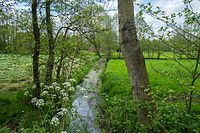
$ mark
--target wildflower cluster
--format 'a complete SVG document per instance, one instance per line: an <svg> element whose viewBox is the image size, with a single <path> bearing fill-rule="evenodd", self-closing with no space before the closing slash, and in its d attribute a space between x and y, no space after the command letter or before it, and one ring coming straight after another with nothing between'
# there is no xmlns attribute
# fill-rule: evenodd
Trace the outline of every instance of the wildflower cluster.
<svg viewBox="0 0 200 133"><path fill-rule="evenodd" d="M45 85L44 83L40 83L41 91L40 98L34 97L33 99L32 97L31 103L39 108L44 116L46 115L50 116L46 121L46 125L50 124L56 126L65 125L64 122L69 121L71 120L66 120L66 119L70 119L72 118L67 116L72 114L72 113L76 114L77 112L75 108L70 108L72 107L71 105L73 101L74 98L72 96L75 94L76 90L85 91L85 89L78 85L76 87L76 81L75 79L71 79L67 81L60 84L56 82L53 83L49 85ZM30 94L31 91L27 91L23 93L25 94L24 95L28 96L32 96ZM31 89L35 89L37 85L33 85ZM62 130L59 131L62 131L63 133L67 132ZM85 97L83 98L87 99L89 98ZM47 117L44 117L44 119L47 119ZM54 114L53 116L51 115Z"/></svg>
<svg viewBox="0 0 200 133"><path fill-rule="evenodd" d="M51 121L52 126L53 125L57 125L56 126L60 123L58 117L53 117Z"/></svg>
<svg viewBox="0 0 200 133"><path fill-rule="evenodd" d="M63 109L56 114L59 116L63 116L67 114L68 112L69 111L65 108L61 108Z"/></svg>
<svg viewBox="0 0 200 133"><path fill-rule="evenodd" d="M36 97L32 99L31 102L37 106L37 107L44 106L45 102L44 104L44 99L37 99Z"/></svg>

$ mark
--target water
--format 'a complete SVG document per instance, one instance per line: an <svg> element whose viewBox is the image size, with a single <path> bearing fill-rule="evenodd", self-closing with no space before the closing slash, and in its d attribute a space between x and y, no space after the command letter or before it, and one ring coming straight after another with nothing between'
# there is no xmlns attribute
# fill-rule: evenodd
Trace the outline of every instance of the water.
<svg viewBox="0 0 200 133"><path fill-rule="evenodd" d="M88 91L81 90L83 89L78 90L75 96L77 96L77 97L73 103L73 108L75 108L77 112L78 116L72 123L70 127L72 127L71 131L74 132L84 132L99 133L101 132L99 128L96 125L94 121L95 121L95 112L94 110L96 105L98 101L96 93L95 93L98 86L100 86L99 83L99 75L101 74L102 70L103 69L101 69L97 71L93 70L90 72L89 72L81 86L82 87L86 89ZM96 88L96 89L90 89L88 88ZM92 97L92 101L91 99Z"/></svg>

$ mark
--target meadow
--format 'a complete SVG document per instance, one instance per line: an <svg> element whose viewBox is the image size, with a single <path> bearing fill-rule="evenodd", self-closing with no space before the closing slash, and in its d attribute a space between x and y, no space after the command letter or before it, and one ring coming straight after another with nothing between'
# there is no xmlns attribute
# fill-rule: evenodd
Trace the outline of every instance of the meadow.
<svg viewBox="0 0 200 133"><path fill-rule="evenodd" d="M185 88L180 85L178 81L184 82L185 83L191 80L192 77L178 64L172 60L152 60L148 59L150 60L146 60L146 64L151 86L156 103L158 109L162 115L158 117L162 120L162 125L165 125L166 131L171 132L182 132L186 127L190 127L194 132L197 131L197 133L200 129L198 122L200 122L200 114L199 97L199 93L194 93L194 95L199 98L192 105L192 113L186 117L184 112L185 110L184 99L176 101L170 102L163 100L166 97L180 97L183 95ZM106 131L119 132L119 131L136 132L142 132L141 125L138 125L137 117L131 90L128 73L126 68L125 61L121 59L117 59L111 60L107 63L106 71L102 74L102 86L100 90L102 96L104 100L102 100L100 107L103 115L100 122L103 128L106 124ZM194 60L180 60L181 64L190 69L192 69L195 62ZM197 88L197 92L200 91L200 78L195 83L195 87ZM193 125L187 121L189 120L194 121ZM161 98L156 100L157 97ZM189 89L186 90L188 93Z"/></svg>

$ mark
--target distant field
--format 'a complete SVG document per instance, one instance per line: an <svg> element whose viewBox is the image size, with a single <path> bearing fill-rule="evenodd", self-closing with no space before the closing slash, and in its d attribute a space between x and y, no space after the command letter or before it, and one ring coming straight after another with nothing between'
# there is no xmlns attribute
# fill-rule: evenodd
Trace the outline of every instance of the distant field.
<svg viewBox="0 0 200 133"><path fill-rule="evenodd" d="M27 56L11 55L5 55L1 54L0 57L0 90L3 89L7 88L11 88L17 86L16 84L21 83L25 81L30 80L32 73L32 58L31 56Z"/></svg>
<svg viewBox="0 0 200 133"><path fill-rule="evenodd" d="M176 54L175 56L174 53L170 52L161 52L160 55L160 59L175 59L173 58L179 59L179 56ZM158 53L156 52L152 52L152 51L148 53L149 52L145 51L143 52L144 58L153 58L157 59L158 57ZM112 58L118 58L119 57L119 53L115 52L112 53ZM187 56L183 55L182 56L183 59L187 59ZM120 53L120 57L123 58L122 53Z"/></svg>

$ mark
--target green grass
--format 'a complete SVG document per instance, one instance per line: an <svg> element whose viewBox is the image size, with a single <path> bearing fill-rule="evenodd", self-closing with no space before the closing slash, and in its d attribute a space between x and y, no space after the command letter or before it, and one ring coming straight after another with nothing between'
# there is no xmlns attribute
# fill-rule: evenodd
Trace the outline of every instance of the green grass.
<svg viewBox="0 0 200 133"><path fill-rule="evenodd" d="M105 110L103 112L104 116L102 116L104 122L100 121L104 124L104 126L110 123L111 125L110 130L113 130L117 132L126 130L130 132L139 132L140 129L138 124L136 111L134 107L134 101L132 96L130 83L125 61L117 59L118 60L110 60L107 64L106 70L102 75L101 80L102 78L102 86L100 89L101 94L103 95L104 99L101 103L101 110ZM154 93L157 93L158 88L160 94L165 92L174 91L174 94L178 94L180 96L184 91L178 83L176 79L166 76L161 75L161 74L154 71L153 68L162 73L163 74L170 73L178 78L184 82L187 76L191 83L191 76L188 76L186 70L181 67L175 62L171 60L146 60L147 69L149 76L151 87ZM185 117L185 115L180 113L179 115L176 114L178 110L177 110L176 106L184 107L184 103L177 102L179 103L175 103L167 105L167 104L163 107L159 105L165 112L167 117L171 118L175 115L177 115L177 123L180 123L180 119ZM192 70L194 69L194 65L195 61L193 60L181 60L180 62L186 67ZM192 104L192 113L200 114L200 109L199 104ZM200 87L200 78L194 83L198 90L200 90L199 85ZM175 125L175 123L171 122L172 124L167 124L170 131L170 126ZM170 108L169 112L167 112L166 108ZM184 128L180 128L180 132ZM185 121L182 122L187 125ZM193 117L190 118L193 120ZM127 118L126 116L130 116Z"/></svg>
<svg viewBox="0 0 200 133"><path fill-rule="evenodd" d="M11 55L6 55L0 54L0 84L3 83L8 82L15 83L17 82L26 80L30 78L32 69L32 60L31 56L27 56Z"/></svg>
<svg viewBox="0 0 200 133"><path fill-rule="evenodd" d="M0 94L0 125L4 123L5 122L12 123L17 123L17 121L15 122L15 119L19 118L22 114L23 116L23 112L27 112L31 110L32 109L31 107L26 105L25 102L25 98L23 94L23 91L5 91Z"/></svg>
<svg viewBox="0 0 200 133"><path fill-rule="evenodd" d="M164 76L154 71L153 68L162 73L169 72L175 74L180 79L185 80L186 76L188 77L185 69L180 67L177 63L171 60L146 60L147 71L148 71L150 83L153 91L157 88L162 88L166 90L172 89L178 93L183 91L179 85L178 85L176 80L172 78ZM110 93L109 94L113 95L121 93L125 88L125 90L129 88L130 88L129 78L127 69L124 60L110 60L107 65L107 67L103 75L104 76L111 80L110 81L106 80L104 85L106 85L102 87L107 89ZM181 60L180 62L186 67L192 70L194 69L194 65L195 61L191 60ZM198 87L200 86L200 78L195 82L195 86ZM191 83L191 76L189 76L189 80Z"/></svg>

